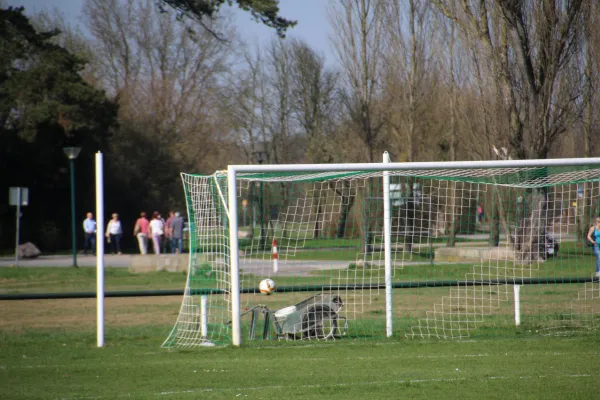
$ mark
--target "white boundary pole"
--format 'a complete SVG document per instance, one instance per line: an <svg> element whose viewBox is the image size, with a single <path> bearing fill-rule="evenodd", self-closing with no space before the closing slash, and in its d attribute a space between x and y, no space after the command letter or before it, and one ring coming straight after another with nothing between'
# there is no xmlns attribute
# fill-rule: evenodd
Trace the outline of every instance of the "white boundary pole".
<svg viewBox="0 0 600 400"><path fill-rule="evenodd" d="M239 263L238 238L237 203L236 170L234 166L229 166L227 171L228 191L229 224L230 248L230 263L231 285L231 301L232 323L232 342L233 346L241 346L240 303Z"/></svg>
<svg viewBox="0 0 600 400"><path fill-rule="evenodd" d="M15 266L18 267L19 265L19 253L20 231L20 222L21 212L22 192L22 188L18 186L17 190L17 194L16 217L16 235L15 258Z"/></svg>
<svg viewBox="0 0 600 400"><path fill-rule="evenodd" d="M384 211L384 238L385 270L385 283L386 305L386 337L392 337L392 315L393 311L392 302L392 273L391 250L391 211L390 188L390 182L389 171L383 171L383 189ZM383 164L391 163L388 151L383 153Z"/></svg>
<svg viewBox="0 0 600 400"><path fill-rule="evenodd" d="M514 285L514 311L515 325L516 327L520 326L521 322L520 303L520 291L521 285Z"/></svg>
<svg viewBox="0 0 600 400"><path fill-rule="evenodd" d="M103 179L103 153L97 152L95 156L96 178L96 219L97 223L96 236L97 276L97 347L104 347L104 202Z"/></svg>
<svg viewBox="0 0 600 400"><path fill-rule="evenodd" d="M208 308L207 306L208 302L208 296L206 295L202 295L201 298L201 337L205 339L208 335L208 314L207 316Z"/></svg>

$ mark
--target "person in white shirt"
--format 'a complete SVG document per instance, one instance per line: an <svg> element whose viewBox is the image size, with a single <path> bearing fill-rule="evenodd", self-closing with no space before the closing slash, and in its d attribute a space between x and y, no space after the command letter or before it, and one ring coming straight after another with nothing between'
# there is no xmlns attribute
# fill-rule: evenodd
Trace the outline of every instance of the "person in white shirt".
<svg viewBox="0 0 600 400"><path fill-rule="evenodd" d="M150 234L152 238L153 246L155 254L160 254L160 250L162 237L164 233L164 224L161 218L159 212L155 211L152 216L152 220L150 222L149 228Z"/></svg>
<svg viewBox="0 0 600 400"><path fill-rule="evenodd" d="M84 255L87 255L89 249L93 253L95 252L96 244L96 223L91 212L86 213L86 218L83 223L83 226L85 234L84 251Z"/></svg>
<svg viewBox="0 0 600 400"><path fill-rule="evenodd" d="M109 243L111 244L112 254L122 254L121 251L120 242L122 234L122 229L121 222L117 213L113 213L112 218L109 222L106 230L106 234L105 234L107 238Z"/></svg>

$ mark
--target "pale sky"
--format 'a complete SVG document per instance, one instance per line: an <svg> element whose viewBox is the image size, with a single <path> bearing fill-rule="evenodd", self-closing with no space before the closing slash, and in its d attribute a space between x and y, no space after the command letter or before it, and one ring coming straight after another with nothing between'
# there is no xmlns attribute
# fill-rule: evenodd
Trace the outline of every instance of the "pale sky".
<svg viewBox="0 0 600 400"><path fill-rule="evenodd" d="M328 37L330 30L326 15L327 6L330 0L280 0L281 16L289 19L298 20L297 26L288 32L288 37L303 39L319 52L324 54L329 62L334 59ZM46 9L50 10L56 7L73 23L77 23L84 0L7 0L9 6L24 6L27 12L36 12ZM268 43L271 38L275 36L274 30L252 21L249 14L239 11L235 11L237 29L242 37L249 41L256 41L262 45Z"/></svg>

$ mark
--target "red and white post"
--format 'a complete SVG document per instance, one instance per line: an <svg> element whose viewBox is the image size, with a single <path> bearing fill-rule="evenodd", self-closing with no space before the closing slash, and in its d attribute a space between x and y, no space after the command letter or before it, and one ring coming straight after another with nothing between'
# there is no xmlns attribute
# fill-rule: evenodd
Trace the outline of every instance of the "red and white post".
<svg viewBox="0 0 600 400"><path fill-rule="evenodd" d="M274 273L277 273L278 271L278 252L277 243L275 239L273 239L272 246L272 253L273 265L273 269Z"/></svg>

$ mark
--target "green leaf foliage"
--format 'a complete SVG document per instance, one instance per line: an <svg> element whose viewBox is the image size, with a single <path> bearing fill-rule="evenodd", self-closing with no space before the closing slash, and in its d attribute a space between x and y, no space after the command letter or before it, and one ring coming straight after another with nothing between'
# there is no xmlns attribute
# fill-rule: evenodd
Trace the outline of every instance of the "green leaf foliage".
<svg viewBox="0 0 600 400"><path fill-rule="evenodd" d="M296 21L291 20L284 18L279 15L279 0L159 0L159 7L162 3L171 7L177 11L181 17L186 17L194 19L203 24L203 20L210 20L215 18L223 5L236 6L245 11L250 13L254 19L268 27L275 29L278 35L283 38L288 28L295 26Z"/></svg>
<svg viewBox="0 0 600 400"><path fill-rule="evenodd" d="M27 240L27 229L39 229L47 221L59 221L49 236L49 241L68 236L68 208L58 206L69 203L68 161L61 149L67 145L81 146L82 151L77 163L83 166L77 170L77 178L89 183L78 188L78 198L93 192L93 152L106 148L107 140L116 123L117 105L106 97L104 93L87 84L82 77L86 62L51 41L59 32L55 30L43 32L36 31L22 8L0 9L0 171L0 192L6 193L10 186L31 187L31 204L24 212L24 218L37 221L31 224L24 224L23 240ZM0 205L0 242L5 248L14 223L14 212L5 205Z"/></svg>

